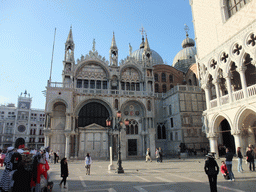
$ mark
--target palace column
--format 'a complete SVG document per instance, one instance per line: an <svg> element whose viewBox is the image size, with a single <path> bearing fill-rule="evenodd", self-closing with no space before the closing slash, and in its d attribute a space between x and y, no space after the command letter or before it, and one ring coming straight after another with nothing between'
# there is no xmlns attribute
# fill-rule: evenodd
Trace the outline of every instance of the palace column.
<svg viewBox="0 0 256 192"><path fill-rule="evenodd" d="M215 86L216 93L217 99L217 106L220 106L221 105L220 98L220 94L219 83L219 79L217 79L213 81L213 83Z"/></svg>
<svg viewBox="0 0 256 192"><path fill-rule="evenodd" d="M65 132L66 141L65 152L65 156L68 160L70 156L70 144L69 146L70 140L70 132Z"/></svg>
<svg viewBox="0 0 256 192"><path fill-rule="evenodd" d="M65 130L71 130L71 125L72 127L71 122L71 113L66 113L66 117Z"/></svg>
<svg viewBox="0 0 256 192"><path fill-rule="evenodd" d="M231 131L231 133L234 137L235 143L235 152L233 153L236 153L238 147L241 147L242 152L243 150L243 149L241 141L241 135L240 130L233 130L235 131Z"/></svg>
<svg viewBox="0 0 256 192"><path fill-rule="evenodd" d="M202 87L205 91L206 101L207 110L208 109L210 109L210 93L209 84L203 84Z"/></svg>
<svg viewBox="0 0 256 192"><path fill-rule="evenodd" d="M207 134L207 138L209 139L210 148L210 152L216 153L215 157L218 158L219 158L218 147L218 141L217 143L218 138L218 134L213 132L211 132Z"/></svg>
<svg viewBox="0 0 256 192"><path fill-rule="evenodd" d="M78 147L79 137L78 122L78 116L75 116L74 119L73 123L75 124L74 129L76 133L75 138L75 156L77 159L78 155Z"/></svg>
<svg viewBox="0 0 256 192"><path fill-rule="evenodd" d="M233 98L231 84L231 76L230 78L231 74L230 73L225 76L227 77L223 77L226 79L228 92L229 98L229 103L232 103L233 102Z"/></svg>
<svg viewBox="0 0 256 192"><path fill-rule="evenodd" d="M241 66L243 67L239 67L238 69L240 76L242 87L243 92L244 94L244 98L248 98L247 89L246 79L245 75L245 71L247 67Z"/></svg>

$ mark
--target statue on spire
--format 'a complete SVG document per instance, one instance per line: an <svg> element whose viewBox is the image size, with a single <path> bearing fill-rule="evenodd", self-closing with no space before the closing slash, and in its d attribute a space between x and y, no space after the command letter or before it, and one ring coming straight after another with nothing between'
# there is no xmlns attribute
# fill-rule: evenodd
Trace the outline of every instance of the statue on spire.
<svg viewBox="0 0 256 192"><path fill-rule="evenodd" d="M92 51L95 52L95 45L96 43L94 38L93 40L93 44Z"/></svg>
<svg viewBox="0 0 256 192"><path fill-rule="evenodd" d="M129 42L129 54L131 57L132 53L132 47Z"/></svg>

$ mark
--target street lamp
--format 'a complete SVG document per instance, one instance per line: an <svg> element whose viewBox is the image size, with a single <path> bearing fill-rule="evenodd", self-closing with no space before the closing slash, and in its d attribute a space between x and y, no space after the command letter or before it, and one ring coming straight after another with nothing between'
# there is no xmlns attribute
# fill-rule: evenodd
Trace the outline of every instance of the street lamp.
<svg viewBox="0 0 256 192"><path fill-rule="evenodd" d="M122 119L121 118L121 111L118 111L117 114L117 120L115 128L119 131L118 142L118 160L117 164L118 164L117 172L118 174L120 173L124 173L124 171L122 167L121 152L121 131L123 123ZM106 124L109 128L111 125L111 120L109 117L106 121ZM127 118L125 121L124 119L125 125L129 125L129 121Z"/></svg>

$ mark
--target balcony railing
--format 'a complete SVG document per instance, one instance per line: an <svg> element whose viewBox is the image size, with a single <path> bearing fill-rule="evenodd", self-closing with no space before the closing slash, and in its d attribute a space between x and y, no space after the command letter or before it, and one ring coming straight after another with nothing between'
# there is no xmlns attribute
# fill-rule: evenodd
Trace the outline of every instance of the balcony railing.
<svg viewBox="0 0 256 192"><path fill-rule="evenodd" d="M237 101L244 99L246 99L244 95L244 93L242 89L241 90L235 91L232 95L234 102ZM256 96L256 84L248 87L247 88L248 97L251 97ZM220 97L221 101L221 105L223 105L229 103L229 95L225 95L225 96ZM217 107L217 100L215 99L210 101L210 107L212 108Z"/></svg>
<svg viewBox="0 0 256 192"><path fill-rule="evenodd" d="M212 100L210 101L211 107L212 108L216 107L217 105L217 99Z"/></svg>
<svg viewBox="0 0 256 192"><path fill-rule="evenodd" d="M235 100L236 101L240 100L244 98L244 95L243 90L240 90L235 92L234 91L233 96Z"/></svg>
<svg viewBox="0 0 256 192"><path fill-rule="evenodd" d="M224 95L226 96L222 96L221 99L221 105L223 105L227 103L229 103L229 95Z"/></svg>

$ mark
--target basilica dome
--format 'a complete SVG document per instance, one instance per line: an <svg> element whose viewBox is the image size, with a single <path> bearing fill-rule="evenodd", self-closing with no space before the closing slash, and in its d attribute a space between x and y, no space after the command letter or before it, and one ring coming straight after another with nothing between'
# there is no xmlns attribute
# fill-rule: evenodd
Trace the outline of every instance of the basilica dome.
<svg viewBox="0 0 256 192"><path fill-rule="evenodd" d="M174 58L172 66L177 69L185 73L186 73L190 65L195 63L196 61L195 56L197 52L196 53L196 48L194 47L195 43L194 40L188 37L188 33L186 39L183 40L182 45L183 49L177 53L177 54Z"/></svg>
<svg viewBox="0 0 256 192"><path fill-rule="evenodd" d="M151 49L150 49L152 53L152 61L153 65L162 64L163 64L163 60L161 56L155 51ZM134 57L136 60L141 61L142 61L142 55L144 51L144 48L141 48L135 51L131 54L131 57Z"/></svg>

